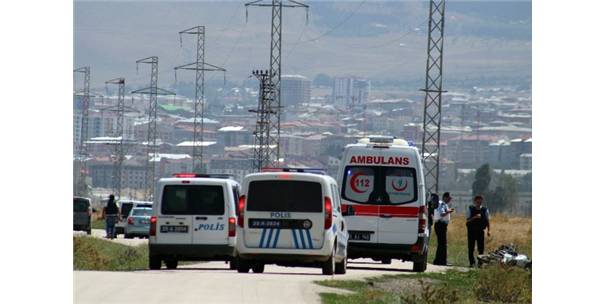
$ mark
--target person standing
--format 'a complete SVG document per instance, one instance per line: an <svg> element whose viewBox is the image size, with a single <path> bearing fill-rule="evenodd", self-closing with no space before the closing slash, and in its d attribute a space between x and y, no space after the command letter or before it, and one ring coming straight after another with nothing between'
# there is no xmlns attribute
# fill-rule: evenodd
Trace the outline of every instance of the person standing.
<svg viewBox="0 0 606 304"><path fill-rule="evenodd" d="M431 232L434 221L434 213L437 208L439 205L439 198L438 194L434 193L431 193L430 198L430 200L428 206L428 223L429 237L431 236Z"/></svg>
<svg viewBox="0 0 606 304"><path fill-rule="evenodd" d="M115 230L115 226L119 218L119 208L116 202L115 203L115 198L113 194L110 194L108 199L107 204L104 210L105 218L106 238L114 239L116 236Z"/></svg>
<svg viewBox="0 0 606 304"><path fill-rule="evenodd" d="M449 192L445 192L442 197L442 199L439 203L438 207L435 212L436 213L434 217L435 222L434 227L437 238L437 246L435 258L433 262L434 265L440 265L447 266L447 227L449 223L450 219L450 214L455 211L447 205L451 202L452 198Z"/></svg>
<svg viewBox="0 0 606 304"><path fill-rule="evenodd" d="M476 195L473 200L473 204L468 207L466 216L467 222L466 220L468 240L468 254L470 267L474 267L476 262L474 256L475 245L477 244L478 254L480 255L484 253L484 230L487 230L487 234L490 238L490 233L489 212L486 206L482 206L484 197L480 195Z"/></svg>

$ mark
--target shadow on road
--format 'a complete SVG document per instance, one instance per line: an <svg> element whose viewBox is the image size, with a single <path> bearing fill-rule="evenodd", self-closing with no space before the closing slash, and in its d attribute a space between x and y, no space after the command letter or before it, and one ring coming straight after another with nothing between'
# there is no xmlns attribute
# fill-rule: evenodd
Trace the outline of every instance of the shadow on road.
<svg viewBox="0 0 606 304"><path fill-rule="evenodd" d="M348 265L347 269L350 270L367 270L378 271L397 272L413 272L412 269L392 268L373 267L363 266L354 266ZM368 263L371 264L373 263Z"/></svg>

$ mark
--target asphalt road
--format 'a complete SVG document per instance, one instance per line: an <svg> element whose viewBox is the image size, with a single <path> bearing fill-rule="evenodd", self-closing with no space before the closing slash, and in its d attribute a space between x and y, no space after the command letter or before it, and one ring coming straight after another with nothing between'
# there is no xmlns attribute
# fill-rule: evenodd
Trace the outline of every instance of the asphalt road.
<svg viewBox="0 0 606 304"><path fill-rule="evenodd" d="M212 262L182 265L175 270L150 270L123 272L91 271L74 271L74 303L159 303L163 304L174 303L320 303L319 292L347 292L316 285L313 281L329 279L359 279L387 274L412 274L412 263L393 260L389 266L368 259L349 260L347 275L323 276L320 268L286 267L266 265L264 274L249 273L245 274L238 273L223 262ZM147 239L125 239L121 236L113 241L134 246L147 243ZM432 272L443 271L448 268L429 264L427 271ZM92 236L102 238L106 235L103 230L93 230ZM82 235L79 231L73 235Z"/></svg>
<svg viewBox="0 0 606 304"><path fill-rule="evenodd" d="M322 287L312 281L329 279L332 277L321 275L321 269L267 265L263 274L248 273L242 274L228 269L228 265L223 262L210 262L181 266L175 270L169 270L118 272L74 271L74 303L83 303L207 303L320 303L319 292L344 292L339 290ZM336 275L331 278L338 279L359 279L387 274L412 273L412 263L393 262L390 266L367 260L350 261L346 275ZM446 267L428 265L428 271L444 271Z"/></svg>

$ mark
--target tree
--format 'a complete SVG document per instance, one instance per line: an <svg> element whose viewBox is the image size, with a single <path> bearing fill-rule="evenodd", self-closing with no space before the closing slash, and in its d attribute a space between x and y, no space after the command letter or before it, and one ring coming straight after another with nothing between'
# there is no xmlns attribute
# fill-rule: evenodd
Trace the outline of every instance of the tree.
<svg viewBox="0 0 606 304"><path fill-rule="evenodd" d="M476 170L475 179L472 185L472 191L473 195L482 195L486 196L489 192L489 188L491 180L491 169L489 164L485 164Z"/></svg>

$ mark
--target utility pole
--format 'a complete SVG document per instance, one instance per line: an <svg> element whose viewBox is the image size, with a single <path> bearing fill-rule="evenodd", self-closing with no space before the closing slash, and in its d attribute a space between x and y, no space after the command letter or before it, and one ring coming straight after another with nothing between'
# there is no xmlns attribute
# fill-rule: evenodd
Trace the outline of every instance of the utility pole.
<svg viewBox="0 0 606 304"><path fill-rule="evenodd" d="M76 195L85 195L87 187L86 182L87 171L86 164L86 159L88 156L86 141L88 137L89 110L90 104L90 67L86 66L73 70L74 73L81 73L84 75L83 80L83 88L81 92L76 92L75 96L82 96L81 111L81 122L79 142L77 144L77 151L79 163L77 182L76 189L74 189Z"/></svg>
<svg viewBox="0 0 606 304"><path fill-rule="evenodd" d="M146 155L145 192L145 198L152 201L155 179L155 161L157 158L157 109L158 105L157 100L157 95L175 95L172 92L158 88L158 56L150 56L136 61L138 72L138 65L142 63L151 65L150 87L145 88L130 92L134 94L149 94L148 125ZM152 158L154 161L152 164Z"/></svg>
<svg viewBox="0 0 606 304"><path fill-rule="evenodd" d="M116 197L121 198L121 191L122 165L125 157L124 138L124 119L125 105L124 101L125 89L125 78L120 77L105 82L105 84L118 84L118 102L116 108L116 129L114 133L114 137L119 138L119 142L115 146L115 157L112 175L112 191Z"/></svg>
<svg viewBox="0 0 606 304"><path fill-rule="evenodd" d="M268 127L267 148L275 145L275 149L271 149L267 152L270 156L268 166L273 167L279 166L280 152L279 142L280 138L280 127L281 103L280 97L281 83L281 51L282 29L282 16L283 8L305 8L308 12L309 6L300 2L289 0L285 3L281 0L272 0L271 4L262 2L264 0L257 0L245 4L246 9L246 16L248 16L248 6L268 7L272 7L271 41L270 42L270 63L268 79L269 79L269 106L267 110L272 114L268 116Z"/></svg>
<svg viewBox="0 0 606 304"><path fill-rule="evenodd" d="M268 140L270 136L269 120L271 114L276 114L270 108L270 95L272 90L271 83L269 79L269 71L265 70L265 71L256 70L251 73L259 80L259 100L257 110L249 110L249 111L257 114L256 128L254 132L254 144L253 149L254 151L253 168L256 172L260 172L262 168L269 167L272 162L270 150L272 150Z"/></svg>
<svg viewBox="0 0 606 304"><path fill-rule="evenodd" d="M442 93L447 91L442 91L442 75L444 24L445 0L430 0L429 6L428 39L425 88L420 91L425 91L423 130L423 141L422 145L423 161L425 169L425 178L426 190L428 193L438 193L439 187L439 173L441 117Z"/></svg>
<svg viewBox="0 0 606 304"><path fill-rule="evenodd" d="M204 172L203 154L204 134L204 108L205 104L204 97L204 93L205 71L223 71L225 76L226 69L205 62L205 26L196 26L179 32L180 43L182 46L182 35L187 34L196 35L197 39L196 58L195 62L175 67L175 79L177 70L191 70L196 71L195 88L194 113L194 129L193 136L192 167L195 172ZM198 117L200 120L200 125L198 129ZM198 138L200 143L198 148Z"/></svg>

